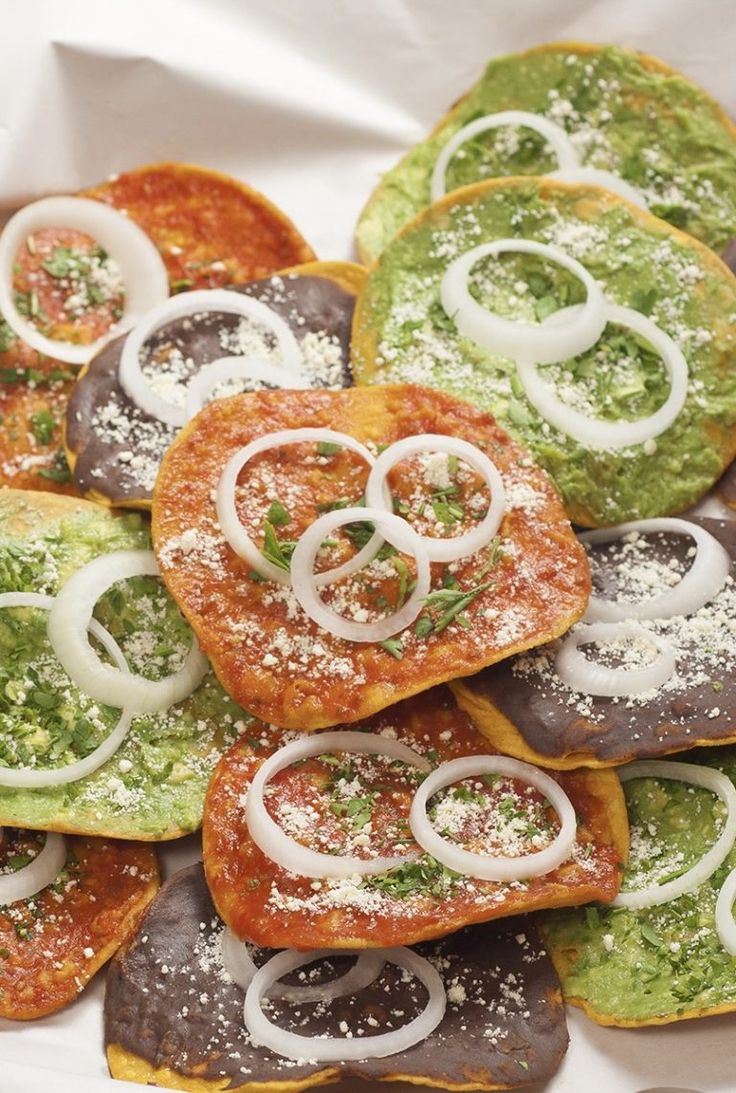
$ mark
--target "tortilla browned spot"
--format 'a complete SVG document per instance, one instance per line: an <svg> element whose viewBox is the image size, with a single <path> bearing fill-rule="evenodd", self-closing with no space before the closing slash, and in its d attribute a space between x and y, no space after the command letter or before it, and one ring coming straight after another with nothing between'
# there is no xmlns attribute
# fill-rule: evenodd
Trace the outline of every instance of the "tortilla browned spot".
<svg viewBox="0 0 736 1093"><path fill-rule="evenodd" d="M204 1093L226 1089L256 1090L260 1093L294 1093L314 1085L350 1078L377 1081L408 1081L453 1090L500 1090L546 1080L557 1068L567 1047L567 1034L556 976L532 926L524 918L510 921L502 927L471 927L439 942L418 946L418 952L434 961L450 992L444 1020L427 1039L396 1055L354 1063L324 1064L283 1060L266 1049L253 1047L243 1027L243 993L222 970L219 939L222 928L207 891L201 864L183 870L165 884L132 942L110 967L105 1005L105 1045L113 1077ZM280 1026L304 1034L341 1035L340 1023L372 1033L368 1017L382 1030L387 1017L395 1027L413 1017L427 996L390 964L385 966L380 978L353 999L338 999L304 1025L306 1007L281 1004L269 1014ZM268 954L255 954L257 964Z"/></svg>
<svg viewBox="0 0 736 1093"><path fill-rule="evenodd" d="M585 696L585 705L591 713L581 712L581 705L555 676L522 670L523 662L509 660L452 685L456 699L494 748L529 761L557 769L618 765L636 758L660 756L704 745L720 745L736 741L736 677L731 670L712 665L712 678L698 678L684 689L660 689L651 700L632 702L597 696ZM736 574L736 522L693 517L690 521L701 525L724 545L732 559L731 580ZM655 557L684 561L693 543L686 535L650 538ZM550 665L557 645L548 650L538 649L531 655L533 663L549 654ZM678 673L686 677L689 655L686 650L680 657ZM708 642L704 630L701 642Z"/></svg>

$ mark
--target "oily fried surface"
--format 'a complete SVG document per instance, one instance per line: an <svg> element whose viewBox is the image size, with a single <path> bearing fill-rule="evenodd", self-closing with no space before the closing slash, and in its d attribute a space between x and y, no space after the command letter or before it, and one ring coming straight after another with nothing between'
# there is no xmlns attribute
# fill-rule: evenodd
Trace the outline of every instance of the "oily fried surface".
<svg viewBox="0 0 736 1093"><path fill-rule="evenodd" d="M574 772L555 776L572 800L580 820L573 858L551 872L522 885L453 877L429 856L373 878L325 881L296 876L275 865L250 839L243 805L255 770L283 743L283 733L255 726L219 761L206 799L203 838L205 871L218 911L238 935L261 945L298 948L391 946L442 936L465 925L542 908L611 900L618 890L620 865L626 853L627 829L623 799L617 777L607 772ZM411 772L398 775L380 766L367 773L318 757L276 775L269 799L273 814L292 836L318 850L365 856L371 846L382 856L401 855L413 841L407 827L408 810L418 782ZM464 755L488 753L487 743L442 687L396 705L358 728L398 738L437 764ZM499 811L499 829L510 808L513 821L539 823L540 793L515 781L510 791L505 780L495 788L484 789ZM483 852L487 839L467 843ZM357 844L351 835L362 824Z"/></svg>
<svg viewBox="0 0 736 1093"><path fill-rule="evenodd" d="M83 192L83 196L94 198L126 212L155 242L160 251L175 291L203 288L213 288L263 277L278 269L314 260L314 252L287 217L261 194L238 180L209 169L189 164L166 162L140 167L112 178Z"/></svg>
<svg viewBox="0 0 736 1093"><path fill-rule="evenodd" d="M56 882L34 897L0 907L0 1018L29 1019L47 1015L70 1003L134 930L142 914L158 889L158 865L153 849L124 841L74 837L67 839L67 861ZM43 840L34 833L6 827L4 840L0 844L0 870L9 865L19 866L27 858L38 853Z"/></svg>
<svg viewBox="0 0 736 1093"><path fill-rule="evenodd" d="M734 625L733 584L736 574L736 522L692 517L691 522L703 527L725 547L731 558L731 580L719 596L693 616L690 628L684 630L686 643L676 639L679 630L664 634L675 650L677 665L674 679L682 681L676 688L660 687L647 696L621 701L609 697L584 695L566 688L553 669L558 644L536 650L521 659L512 659L452 684L457 701L494 748L524 760L557 769L619 765L637 758L658 757L704 745L723 745L736 739L736 653L731 642L731 656L711 647L714 633L729 634ZM685 569L689 568L692 540L687 536L673 536L669 541L659 535L650 539L653 559L666 566L671 559L680 561ZM692 667L695 658L711 651L707 664Z"/></svg>
<svg viewBox="0 0 736 1093"><path fill-rule="evenodd" d="M488 415L444 393L403 385L339 391L258 392L211 403L179 434L164 459L154 495L153 518L154 541L161 572L227 691L253 714L288 728L313 729L358 719L439 682L462 675L563 632L583 611L590 587L587 564L549 480ZM460 437L482 448L496 464L506 485L508 506L496 543L448 567L433 565L433 588L479 589L462 618L419 638L410 627L401 632L401 660L376 644L351 642L332 636L305 617L290 590L252 579L250 566L234 554L215 525L214 492L227 459L252 440L277 430L323 425L377 446L414 434L438 433ZM256 456L239 476L238 515L251 522L254 541L263 541L262 521L277 492L289 498L288 538L295 541L325 507L360 500L369 468L345 451L315 458L314 447L291 445ZM400 580L386 576L385 599L391 604L401 597ZM407 493L416 479L395 474L390 478L392 490Z"/></svg>
<svg viewBox="0 0 736 1093"><path fill-rule="evenodd" d="M117 378L124 337L105 346L81 372L68 404L65 425L66 454L77 488L85 496L103 503L150 509L152 488L161 458L178 431L146 413L128 397ZM316 386L347 386L353 383L349 366L350 332L356 294L365 275L363 269L351 263L315 262L233 289L261 301L287 322L303 349L305 376ZM166 324L149 342L154 348L149 359L164 371L170 357L192 361L191 376L210 362L234 352L231 342L237 347L237 333L241 328L260 330L259 325L232 315L215 313L199 322L189 317ZM256 356L280 357L276 347L252 352Z"/></svg>
<svg viewBox="0 0 736 1093"><path fill-rule="evenodd" d="M544 1081L557 1069L568 1043L557 978L530 922L520 919L503 925L470 927L444 940L419 946L418 952L434 961L450 993L444 1019L428 1037L405 1051L380 1059L328 1064L288 1061L252 1044L243 1026L243 991L222 971L220 941L223 926L212 905L200 864L179 872L165 884L129 946L118 954L109 971L105 1008L105 1040L109 1067L113 1077L199 1093L236 1088L255 1093L293 1093L317 1085L343 1080L406 1081L452 1090L497 1090ZM342 1021L354 1027L382 1032L387 1018L397 1027L413 1017L427 996L393 966L386 965L379 979L352 998L336 999L310 1020L311 1008L280 1004L270 1015L281 1027L306 1035L343 1035ZM258 965L271 954L255 951L254 958Z"/></svg>

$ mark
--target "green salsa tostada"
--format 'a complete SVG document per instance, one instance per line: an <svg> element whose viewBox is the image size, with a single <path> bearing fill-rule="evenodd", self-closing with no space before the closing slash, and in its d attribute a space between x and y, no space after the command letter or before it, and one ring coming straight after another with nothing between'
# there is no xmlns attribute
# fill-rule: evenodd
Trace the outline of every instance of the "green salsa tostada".
<svg viewBox="0 0 736 1093"><path fill-rule="evenodd" d="M736 866L736 848L732 848L722 865L696 888L663 904L639 909L593 905L581 909L545 912L542 919L543 933L560 978L566 1000L578 1006L600 1024L623 1026L658 1024L736 1010L736 958L725 950L716 927L716 900L727 876ZM715 843L724 828L726 809L722 801L709 790L666 778L638 778L625 786L631 833L631 853L623 884L623 891L671 882L695 865ZM732 746L688 754L688 762L722 771L732 782L736 781L736 748Z"/></svg>
<svg viewBox="0 0 736 1093"><path fill-rule="evenodd" d="M599 187L520 178L479 183L450 194L407 225L386 250L368 278L357 307L353 332L353 370L359 383L413 382L445 390L491 412L552 476L574 522L594 526L681 512L705 493L736 453L736 279L715 254L691 237ZM514 359L493 353L457 330L457 314L446 311L440 295L449 266L476 247L498 240L531 241L554 249L580 265L605 296L606 306L627 307L641 322L654 324L681 358L685 374L682 406L672 423L652 440L615 448L583 444L544 418L530 401ZM670 396L672 387L659 350L630 328L610 319L597 342L573 358L539 366L538 376L559 401L605 427L624 421L634 425L656 414ZM480 258L469 272L469 294L481 310L533 328L587 298L582 281L557 263L537 255L505 253L496 258Z"/></svg>
<svg viewBox="0 0 736 1093"><path fill-rule="evenodd" d="M0 612L0 824L142 840L170 839L196 829L201 823L205 790L212 770L224 750L231 744L248 715L228 698L210 671L189 696L163 712L134 715L129 731L117 752L92 774L64 785L15 789L2 784L2 768L39 770L64 766L89 755L114 728L122 711L93 700L71 682L55 655L47 634L48 612L32 607L1 607ZM32 592L55 596L72 574L99 556L121 550L150 549L148 524L138 515L117 516L99 505L55 495L10 490L0 493L0 592ZM192 644L192 633L160 580L142 575L114 585L99 601L94 615L117 641L132 672L154 680L166 677L179 668Z"/></svg>
<svg viewBox="0 0 736 1093"><path fill-rule="evenodd" d="M547 119L567 134L581 165L615 173L636 188L652 212L721 251L736 232L736 127L720 107L701 88L654 57L616 47L562 41L490 61L482 77L437 125L426 139L412 148L383 178L363 210L357 229L358 252L364 262L375 260L395 233L430 202L432 173L438 156L456 133L479 118L515 109ZM558 168L557 160L544 136L525 126L508 126L471 135L450 159L446 174L446 191L494 177L546 174Z"/></svg>

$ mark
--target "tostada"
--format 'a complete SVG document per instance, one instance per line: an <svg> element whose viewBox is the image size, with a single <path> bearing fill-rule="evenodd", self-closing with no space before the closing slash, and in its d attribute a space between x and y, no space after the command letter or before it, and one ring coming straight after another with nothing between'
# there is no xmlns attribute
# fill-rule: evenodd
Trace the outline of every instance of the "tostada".
<svg viewBox="0 0 736 1093"><path fill-rule="evenodd" d="M736 231L736 127L722 109L697 85L656 58L616 46L561 41L490 61L482 77L418 145L382 178L361 214L356 233L359 254L365 263L375 260L398 230L432 201L458 187L495 177L560 173L562 177L622 189L659 216L692 234L720 252Z"/></svg>
<svg viewBox="0 0 736 1093"><path fill-rule="evenodd" d="M359 719L403 698L556 636L583 613L589 590L589 570L550 481L489 416L444 393L407 385L385 387L257 392L212 402L183 428L165 455L154 492L153 525L155 549L164 580L192 626L225 689L253 715L285 727L309 730Z"/></svg>
<svg viewBox="0 0 736 1093"><path fill-rule="evenodd" d="M158 865L152 848L129 842L46 834L7 828L0 830L0 1018L23 1020L45 1016L70 1003L131 933L158 889Z"/></svg>
<svg viewBox="0 0 736 1093"><path fill-rule="evenodd" d="M203 857L208 884L219 913L238 936L260 945L298 948L359 948L409 944L450 933L467 925L547 907L611 900L618 890L621 866L627 851L627 827L620 786L612 772L582 771L548 776L528 765L488 754L488 744L444 688L435 688L390 708L351 731L320 733L296 738L255 721L218 764L208 792L203 829Z"/></svg>
<svg viewBox="0 0 736 1093"><path fill-rule="evenodd" d="M144 840L168 839L196 829L201 821L205 788L217 760L248 716L224 694L176 607L156 575L148 529L139 515L117 516L90 502L33 492L7 490L0 493L0 664L0 822L15 826Z"/></svg>
<svg viewBox="0 0 736 1093"><path fill-rule="evenodd" d="M564 637L453 685L457 700L494 748L555 769L619 764L635 758L660 756L704 745L725 744L736 740L736 522L694 517L689 520L673 519L642 521L583 535L592 562L594 594L583 619Z"/></svg>
<svg viewBox="0 0 736 1093"><path fill-rule="evenodd" d="M620 768L626 794L631 834L631 850L621 893L611 905L545 913L541 918L544 935L562 982L565 999L602 1024L629 1027L659 1024L736 1010L736 928L733 917L736 817L736 755L733 746L694 753L686 761L645 761Z"/></svg>
<svg viewBox="0 0 736 1093"><path fill-rule="evenodd" d="M72 198L45 199L21 210L20 233L3 263L4 299L0 321L0 413L5 427L0 433L0 485L75 494L61 444L61 426L76 367L84 357L84 346L119 329L127 295L136 288L141 266L128 278L122 277L117 231L141 237L160 297L185 290L215 288L268 275L280 268L311 261L315 254L288 219L259 193L230 177L195 165L167 163L142 167L115 177ZM106 248L98 231L109 233L113 233ZM14 235L18 221L14 216L9 223ZM90 220L90 198L95 202ZM51 219L40 215L51 209Z"/></svg>
<svg viewBox="0 0 736 1093"><path fill-rule="evenodd" d="M372 1082L402 1081L452 1090L501 1090L544 1081L556 1071L567 1047L567 1033L557 977L529 919L513 919L502 925L472 926L438 942L362 956L352 968L347 955L277 953L276 961L295 959L314 966L270 990L261 1015L268 1025L270 1046L264 1046L262 1033L254 1037L244 1025L244 1001L255 971L275 954L257 949L234 962L227 959L228 933L213 907L200 865L193 865L167 881L131 941L110 966L105 1003L105 1042L110 1073L116 1078L200 1093L227 1089L253 1093L289 1093L346 1079L358 1090L360 1078Z"/></svg>
<svg viewBox="0 0 736 1093"><path fill-rule="evenodd" d="M733 458L736 445L736 279L716 255L696 240L619 197L596 186L519 178L477 184L451 194L409 223L383 253L358 301L353 336L353 368L357 383L418 382L443 389L493 413L552 475L573 521L591 527L681 511L698 501Z"/></svg>

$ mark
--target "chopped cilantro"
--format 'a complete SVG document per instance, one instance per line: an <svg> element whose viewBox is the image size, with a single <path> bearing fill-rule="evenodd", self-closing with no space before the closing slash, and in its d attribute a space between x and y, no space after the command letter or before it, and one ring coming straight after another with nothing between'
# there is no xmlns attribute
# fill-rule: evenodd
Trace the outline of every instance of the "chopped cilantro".
<svg viewBox="0 0 736 1093"><path fill-rule="evenodd" d="M267 515L267 520L275 527L285 526L291 522L291 516L287 510L278 500L274 500L269 507Z"/></svg>
<svg viewBox="0 0 736 1093"><path fill-rule="evenodd" d="M403 644L400 639L388 638L378 643L382 648L392 655L395 659L400 660L403 658Z"/></svg>

